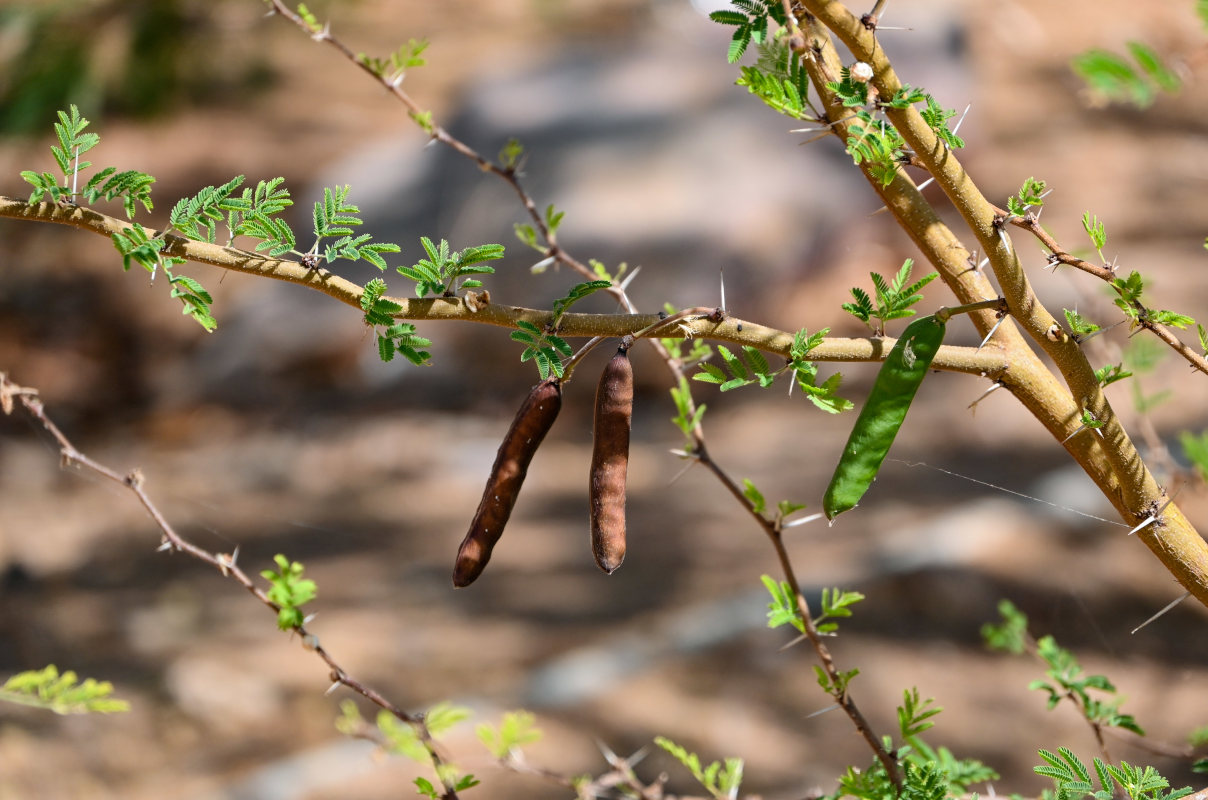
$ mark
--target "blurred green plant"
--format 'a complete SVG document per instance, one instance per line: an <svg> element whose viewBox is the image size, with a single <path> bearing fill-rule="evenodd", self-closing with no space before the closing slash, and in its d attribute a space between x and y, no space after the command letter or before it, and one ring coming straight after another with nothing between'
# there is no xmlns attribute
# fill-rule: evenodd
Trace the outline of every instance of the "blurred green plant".
<svg viewBox="0 0 1208 800"><path fill-rule="evenodd" d="M73 102L92 115L147 117L169 111L184 103L229 102L234 95L256 91L272 82L272 71L256 47L214 58L214 49L221 41L214 5L239 5L235 0L216 3L212 0L20 0L0 8L0 96L0 134L36 134L49 115Z"/></svg>
<svg viewBox="0 0 1208 800"><path fill-rule="evenodd" d="M9 678L0 689L0 700L13 703L46 709L58 714L101 713L123 712L129 710L128 702L112 697L113 685L107 681L97 681L89 677L80 683L74 671L60 673L53 663L43 669L22 672Z"/></svg>

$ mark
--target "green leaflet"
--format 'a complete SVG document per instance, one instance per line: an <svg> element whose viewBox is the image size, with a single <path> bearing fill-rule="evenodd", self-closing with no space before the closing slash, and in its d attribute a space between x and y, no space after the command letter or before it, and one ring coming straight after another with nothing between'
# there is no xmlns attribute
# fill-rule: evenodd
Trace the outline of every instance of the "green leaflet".
<svg viewBox="0 0 1208 800"><path fill-rule="evenodd" d="M943 339L946 323L933 315L916 319L907 327L881 367L870 395L859 415L825 494L823 504L827 518L833 520L837 515L854 507L862 497L876 476L903 422L913 399Z"/></svg>

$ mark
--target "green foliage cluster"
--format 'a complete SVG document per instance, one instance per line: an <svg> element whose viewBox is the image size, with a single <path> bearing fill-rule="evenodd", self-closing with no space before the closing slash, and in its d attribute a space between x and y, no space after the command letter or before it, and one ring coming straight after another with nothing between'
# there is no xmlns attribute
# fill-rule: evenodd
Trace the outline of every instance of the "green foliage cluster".
<svg viewBox="0 0 1208 800"><path fill-rule="evenodd" d="M557 330L561 318L570 308L573 304L590 295L601 290L612 288L612 281L603 279L579 283L572 287L565 296L554 301L553 306L554 317L551 323L551 328Z"/></svg>
<svg viewBox="0 0 1208 800"><path fill-rule="evenodd" d="M903 691L903 703L897 707L899 738L896 743L891 737L884 737L884 748L895 755L902 770L902 787L900 793L880 761L873 761L865 770L850 765L840 778L837 790L824 800L838 800L845 797L854 797L863 800L890 800L907 796L919 800L944 800L949 797L960 797L968 795L973 785L998 779L998 772L975 759L958 758L946 747L932 748L920 735L934 726L933 718L943 710L933 705L933 699L921 700L916 687Z"/></svg>
<svg viewBox="0 0 1208 800"><path fill-rule="evenodd" d="M423 365L431 359L431 353L423 349L432 345L431 340L418 336L414 324L396 321L392 316L402 311L402 305L384 297L387 286L384 280L377 278L367 283L360 300L366 324L374 328L379 355L382 361L390 362L396 354L401 354L414 365Z"/></svg>
<svg viewBox="0 0 1208 800"><path fill-rule="evenodd" d="M1154 49L1139 41L1129 41L1126 46L1132 59L1101 49L1093 49L1077 55L1072 62L1072 69L1086 84L1092 93L1105 101L1130 103L1140 108L1149 107L1160 91L1175 93L1181 88L1182 81Z"/></svg>
<svg viewBox="0 0 1208 800"><path fill-rule="evenodd" d="M1041 207L1047 191L1047 185L1045 181L1030 177L1024 181L1020 190L1014 197L1008 198L1007 207L1010 214L1017 217L1023 217L1034 207Z"/></svg>
<svg viewBox="0 0 1208 800"><path fill-rule="evenodd" d="M701 371L692 376L694 380L717 384L722 392L759 382L760 387L766 388L774 382L776 375L761 352L756 348L746 345L741 347L743 355L736 355L723 345L717 345L717 349L726 367L725 372L717 365L706 362L700 364Z"/></svg>
<svg viewBox="0 0 1208 800"><path fill-rule="evenodd" d="M1037 774L1052 778L1055 785L1053 800L1081 800L1088 797L1098 800L1112 800L1121 792L1131 800L1177 800L1195 791L1190 787L1169 791L1170 783L1151 766L1137 767L1123 761L1118 765L1106 764L1097 757L1093 759L1094 771L1100 787L1096 789L1087 765L1068 748L1061 747L1056 754L1042 748L1039 753L1046 764L1033 768Z"/></svg>
<svg viewBox="0 0 1208 800"><path fill-rule="evenodd" d="M383 270L387 267L381 254L401 251L396 243L372 242L369 234L354 236L353 228L362 224L358 207L347 202L349 187L325 188L322 201L315 203L313 215L315 242L307 254L296 251L296 235L280 215L294 203L280 176L235 193L246 179L241 174L219 186L206 186L193 196L180 199L170 211L168 228L154 234L137 222L111 236L127 270L136 263L154 276L162 269L169 283L171 296L182 302L182 312L211 332L218 325L210 310L212 297L194 278L176 273L173 269L186 260L165 253L171 233L189 240L216 243L218 223L225 223L228 247L241 235L255 239L254 253L266 251L268 257L296 256L311 267L321 258L329 263L337 259L364 260ZM100 135L86 131L89 122L73 104L68 111L60 111L54 127L57 143L50 148L63 178L48 172L22 171L21 176L34 187L29 202L34 203L44 200L75 205L79 201L121 200L127 218L133 220L139 205L151 212L150 188L155 177L133 170L119 172L113 167L104 167L79 188L81 173L93 165L79 157L99 145ZM469 264L502 256L502 246L489 245L454 254L455 266L463 273L477 269Z"/></svg>
<svg viewBox="0 0 1208 800"><path fill-rule="evenodd" d="M498 728L488 723L481 723L475 728L478 739L495 758L503 760L524 745L539 742L543 735L542 731L536 727L536 718L532 713L522 710L505 713Z"/></svg>
<svg viewBox="0 0 1208 800"><path fill-rule="evenodd" d="M1153 310L1145 307L1142 301L1144 281L1139 272L1133 271L1125 278L1113 278L1109 285L1118 293L1114 301L1134 326L1159 324L1184 329L1197 322L1192 317L1169 310Z"/></svg>
<svg viewBox="0 0 1208 800"><path fill-rule="evenodd" d="M929 93L906 85L887 101L874 100L870 95L870 88L866 79L847 66L841 70L841 80L826 84L845 107L856 109L845 148L856 164L867 164L870 174L886 186L892 183L903 163L907 161L902 137L888 121L878 116L883 108L903 109L921 102L926 105L919 113L938 138L949 148L956 149L964 147L964 142L947 124L957 111L943 108Z"/></svg>
<svg viewBox="0 0 1208 800"><path fill-rule="evenodd" d="M695 380L718 385L722 392L758 383L762 388L769 388L780 374L787 372L793 376L790 392L795 384L815 406L829 413L836 413L853 408L853 403L837 395L842 379L841 373L835 373L820 384L817 382L818 370L816 363L807 359L808 353L822 342L829 330L825 329L812 334L803 329L795 334L789 357L783 366L773 369L762 352L751 346L743 345L739 354L722 345L715 346L726 369L703 360L699 361L700 371L691 376Z"/></svg>
<svg viewBox="0 0 1208 800"><path fill-rule="evenodd" d="M121 199L127 217L132 219L136 212L136 204L140 204L149 212L153 206L150 197L150 185L156 180L152 176L133 170L119 172L113 167L106 167L91 177L81 190L78 186L81 172L92 166L91 161L81 161L80 156L96 147L100 141L99 134L84 131L90 123L73 103L68 112L58 111L59 122L53 124L58 144L51 146L52 154L63 176L61 180L49 172L22 171L20 176L34 187L29 202L34 203L47 199L52 202L75 204L79 198L91 204L101 200Z"/></svg>
<svg viewBox="0 0 1208 800"><path fill-rule="evenodd" d="M884 323L890 320L913 316L916 312L910 307L922 300L921 289L937 277L938 273L933 272L909 285L914 259L907 258L893 279L889 280L876 273L869 273L874 286L875 302L865 290L855 287L850 290L855 299L855 303L843 303L842 308L871 327L875 335L881 336L885 334ZM880 320L879 324L873 325L871 319Z"/></svg>
<svg viewBox="0 0 1208 800"><path fill-rule="evenodd" d="M1064 314L1066 318L1068 330L1077 341L1082 341L1101 330L1101 326L1091 321L1075 310L1063 309Z"/></svg>
<svg viewBox="0 0 1208 800"><path fill-rule="evenodd" d="M688 750L663 736L655 736L654 743L676 758L711 795L718 800L732 799L736 797L743 778L744 761L739 758L726 758L724 765L720 762L715 761L703 767L697 754Z"/></svg>
<svg viewBox="0 0 1208 800"><path fill-rule="evenodd" d="M346 185L342 187L324 187L323 201L315 203L313 214L315 241L311 249L302 257L318 255L321 241L325 238L341 237L333 243L326 245L322 255L329 264L338 258L352 260L364 259L380 270L386 270L386 263L380 254L400 252L400 246L393 243L370 243L370 233L353 237L353 227L362 224L359 207L346 202L351 188Z"/></svg>
<svg viewBox="0 0 1208 800"><path fill-rule="evenodd" d="M278 607L278 625L281 630L291 630L299 628L306 622L301 607L317 597L317 586L314 581L303 577L304 567L300 562L291 562L285 555L277 554L274 559L278 569L268 569L261 571L260 575L269 581L270 587L266 594L269 600Z"/></svg>
<svg viewBox="0 0 1208 800"><path fill-rule="evenodd" d="M526 223L515 223L514 228L515 234L521 243L544 254L548 254L545 246L540 242L537 230L533 225ZM553 204L549 204L545 210L543 220L546 230L551 237L555 235L563 220L565 212L557 211ZM517 161L523 152L523 147L513 139L508 141L500 155L502 163L509 165L508 169L514 169Z"/></svg>
<svg viewBox="0 0 1208 800"><path fill-rule="evenodd" d="M801 633L805 633L805 623L797 604L796 597L790 585L785 581L778 581L764 574L761 578L772 599L768 606L768 626L773 629L787 624L791 625ZM839 626L837 622L826 622L827 619L848 618L852 616L851 606L865 599L862 593L855 591L845 591L838 588L823 589L820 600L821 613L813 618L817 632L821 634L836 634Z"/></svg>
<svg viewBox="0 0 1208 800"><path fill-rule="evenodd" d="M782 29L774 35L766 38L758 44L759 58L754 66L742 66L736 84L747 87L749 92L760 98L769 107L781 114L796 119L807 119L816 120L819 116L809 100L809 79L800 61L787 45L787 30Z"/></svg>
<svg viewBox="0 0 1208 800"><path fill-rule="evenodd" d="M694 445L694 431L700 423L707 407L705 403L695 404L692 398L690 385L686 379L681 377L677 385L670 389L671 397L677 413L671 420L680 430L686 439L686 450L690 453Z"/></svg>
<svg viewBox="0 0 1208 800"><path fill-rule="evenodd" d="M427 237L421 237L421 244L428 257L409 267L399 266L396 271L415 282L415 291L418 298L430 295L452 297L462 290L478 288L483 285L479 279L465 277L470 275L493 274L494 268L484 262L501 259L504 254L504 247L496 243L471 247L460 251L452 252L447 241L442 239L437 246Z"/></svg>
<svg viewBox="0 0 1208 800"><path fill-rule="evenodd" d="M743 495L751 503L751 511L760 516L767 518L768 507L766 498L751 480L743 478ZM785 500L777 502L776 511L770 520L776 524L780 524L789 516L799 510L806 508L806 504Z"/></svg>
<svg viewBox="0 0 1208 800"><path fill-rule="evenodd" d="M481 783L471 774L462 774L457 766L446 762L433 762L429 746L421 739L416 726L402 721L385 709L378 711L375 721L376 738L387 753L400 755L422 764L433 764L441 788L422 776L413 780L419 795L437 800L446 796L442 787L448 786L457 791L467 790ZM441 701L422 715L423 724L428 734L435 740L471 716L470 709ZM353 701L347 700L341 703L341 715L336 721L336 728L345 735L366 737L367 724Z"/></svg>
<svg viewBox="0 0 1208 800"><path fill-rule="evenodd" d="M1123 698L1118 697L1116 688L1106 676L1099 674L1086 674L1073 653L1059 646L1053 636L1047 635L1034 642L1029 638L1027 617L1011 601L1001 600L998 607L1002 621L997 624L985 624L982 629L983 639L991 649L1017 654L1031 652L1046 665L1045 678L1032 681L1028 688L1047 693L1047 708L1052 709L1065 700L1074 704L1085 719L1093 725L1121 728L1143 736L1144 732L1133 716L1118 711Z"/></svg>
<svg viewBox="0 0 1208 800"><path fill-rule="evenodd" d="M560 379L565 374L561 358L571 356L573 352L569 344L559 336L541 329L533 323L521 320L517 324L519 329L511 332L510 338L525 345L521 355L521 362L534 360L542 380L548 378L551 372Z"/></svg>
<svg viewBox="0 0 1208 800"><path fill-rule="evenodd" d="M726 57L731 64L737 62L746 51L751 42L760 43L767 37L769 21L773 21L781 25L787 25L787 20L782 3L777 0L732 0L733 9L713 11L709 18L720 24L736 27Z"/></svg>
<svg viewBox="0 0 1208 800"><path fill-rule="evenodd" d="M124 712L130 709L126 701L112 697L113 687L111 683L88 678L80 683L74 671L59 672L53 663L43 669L21 672L8 679L0 689L0 700L49 710L57 714L102 713Z"/></svg>
<svg viewBox="0 0 1208 800"><path fill-rule="evenodd" d="M524 145L517 138L509 138L498 154L498 162L505 172L512 173L519 168L520 163L525 151Z"/></svg>
<svg viewBox="0 0 1208 800"><path fill-rule="evenodd" d="M412 38L385 58L373 57L361 52L357 55L356 60L377 77L393 85L400 84L408 69L423 66L426 62L422 55L429 45L428 40Z"/></svg>

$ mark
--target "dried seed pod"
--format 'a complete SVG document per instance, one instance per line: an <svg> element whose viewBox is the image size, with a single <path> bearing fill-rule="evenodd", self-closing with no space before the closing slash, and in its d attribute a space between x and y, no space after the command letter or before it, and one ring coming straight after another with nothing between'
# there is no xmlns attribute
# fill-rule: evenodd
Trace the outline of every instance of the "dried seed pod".
<svg viewBox="0 0 1208 800"><path fill-rule="evenodd" d="M598 385L595 403L592 461L590 479L590 518L592 551L597 564L605 573L611 573L621 565L626 551L625 511L626 481L633 399L633 370L626 350L623 346L604 368Z"/></svg>
<svg viewBox="0 0 1208 800"><path fill-rule="evenodd" d="M533 388L517 413L500 446L478 509L467 534L459 547L453 577L454 587L465 587L474 581L483 571L512 511L532 457L552 426L561 408L562 391L560 381L552 376Z"/></svg>

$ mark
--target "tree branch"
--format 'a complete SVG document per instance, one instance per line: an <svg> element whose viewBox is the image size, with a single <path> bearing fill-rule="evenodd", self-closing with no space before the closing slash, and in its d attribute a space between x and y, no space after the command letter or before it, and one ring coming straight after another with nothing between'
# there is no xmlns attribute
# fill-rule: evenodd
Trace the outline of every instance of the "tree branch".
<svg viewBox="0 0 1208 800"><path fill-rule="evenodd" d="M160 530L163 538L160 550L180 552L217 568L221 574L234 580L276 614L282 609L236 564L236 554L212 553L184 539L172 526L151 500L144 487L144 477L138 468L124 475L92 459L77 449L46 413L36 390L13 383L4 372L0 372L0 412L9 415L17 403L58 442L63 466L78 465L131 490ZM393 703L376 690L351 676L320 643L316 636L300 624L291 630L299 636L304 648L313 652L327 665L332 686L344 686L359 694L413 728L428 754L450 800L455 800L457 793L442 768L444 761L421 715L411 714Z"/></svg>
<svg viewBox="0 0 1208 800"><path fill-rule="evenodd" d="M1013 317L1056 364L1070 389L1065 391L1026 343L1004 343L1004 356L1010 367L1000 380L1026 406L1079 463L1125 520L1132 525L1146 518L1164 502L1165 493L1152 476L1104 396L1093 369L1077 345L1035 295L993 205L986 200L954 154L935 134L914 107L884 110L920 164L932 174L965 221L988 256ZM838 59L828 32L833 32L857 58L873 67L872 82L882 97L892 97L902 86L873 32L837 0L802 0L812 36L803 61L820 96L827 100L827 112L833 116L840 112L825 82L837 78ZM1173 503L1162 514L1161 526L1151 525L1138 535L1180 583L1208 607L1208 544ZM921 197L910 203L886 201L890 209L943 276L950 272L951 257L933 244L933 211L929 216ZM1077 430L1084 409L1103 422L1102 436L1068 437ZM846 142L846 123L840 121L831 129ZM899 174L890 185L909 185L909 179Z"/></svg>
<svg viewBox="0 0 1208 800"><path fill-rule="evenodd" d="M241 273L285 281L314 289L359 310L363 287L321 268L311 269L296 261L266 258L244 250L167 235L164 254ZM387 298L403 307L394 317L414 321L466 321L516 329L521 320L545 329L554 322L554 312L479 300L475 311L460 297L416 298ZM753 347L788 358L794 334L725 315L719 322L705 314L660 331L661 338L703 337L712 340ZM32 205L22 200L0 196L0 217L68 225L108 237L131 228L133 224L86 207L68 206L45 202ZM633 334L660 321L659 314L606 314L564 313L558 320L557 334L566 337L620 337ZM896 341L892 338L827 338L809 354L811 360L826 362L874 362L883 360ZM933 364L935 369L994 377L1006 369L1006 360L994 350L947 346L941 348ZM149 235L156 236L158 232L147 228Z"/></svg>

